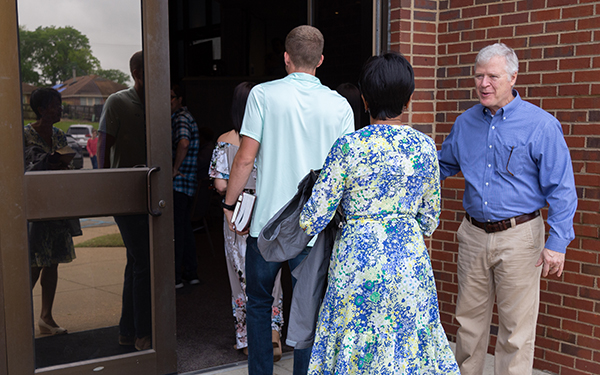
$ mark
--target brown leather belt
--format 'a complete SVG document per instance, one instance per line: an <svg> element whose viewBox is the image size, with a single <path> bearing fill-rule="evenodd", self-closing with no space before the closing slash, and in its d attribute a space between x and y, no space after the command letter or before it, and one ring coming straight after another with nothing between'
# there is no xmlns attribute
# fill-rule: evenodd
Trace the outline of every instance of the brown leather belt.
<svg viewBox="0 0 600 375"><path fill-rule="evenodd" d="M492 233L506 230L512 227L511 219L515 219L516 225L522 224L535 218L540 215L540 210L535 210L537 211L527 214L520 215L513 218L511 218L495 222L480 222L474 219L467 213L465 215L466 219L472 224L482 229L487 233Z"/></svg>

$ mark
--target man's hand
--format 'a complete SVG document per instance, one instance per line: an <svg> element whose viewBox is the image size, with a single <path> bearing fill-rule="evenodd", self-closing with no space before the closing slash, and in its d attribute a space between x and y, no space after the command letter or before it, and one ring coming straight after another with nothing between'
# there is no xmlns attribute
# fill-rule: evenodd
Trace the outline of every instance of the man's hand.
<svg viewBox="0 0 600 375"><path fill-rule="evenodd" d="M549 275L556 274L558 278L561 276L564 268L565 254L561 253L545 248L544 248L541 253L539 258L535 266L538 267L543 265L542 272L542 276L545 277Z"/></svg>
<svg viewBox="0 0 600 375"><path fill-rule="evenodd" d="M228 224L229 228L230 231L235 232L240 235L245 235L249 233L249 229L245 229L247 230L241 232L236 230L235 226L234 225L231 221L232 216L233 212L227 209L223 208L223 211Z"/></svg>

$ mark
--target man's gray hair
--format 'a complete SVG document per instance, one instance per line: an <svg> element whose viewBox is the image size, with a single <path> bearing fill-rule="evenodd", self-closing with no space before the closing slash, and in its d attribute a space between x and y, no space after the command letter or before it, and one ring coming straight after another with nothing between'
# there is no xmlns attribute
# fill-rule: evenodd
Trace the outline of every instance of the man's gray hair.
<svg viewBox="0 0 600 375"><path fill-rule="evenodd" d="M487 46L480 50L476 58L475 63L475 67L479 64L484 64L488 63L491 59L497 56L504 57L506 62L505 67L506 72L508 75L509 82L514 74L518 72L518 58L515 53L513 49L507 46L503 43L495 43L495 44Z"/></svg>

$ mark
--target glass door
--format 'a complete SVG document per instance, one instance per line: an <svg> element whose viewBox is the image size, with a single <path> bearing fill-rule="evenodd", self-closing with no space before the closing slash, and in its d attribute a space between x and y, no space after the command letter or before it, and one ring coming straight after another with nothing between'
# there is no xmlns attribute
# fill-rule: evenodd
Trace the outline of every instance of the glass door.
<svg viewBox="0 0 600 375"><path fill-rule="evenodd" d="M78 2L55 0L0 0L0 118L0 193L5 206L0 212L0 373L15 374L47 373L52 374L98 373L123 374L167 374L176 372L175 310L171 168L169 63L167 2L156 0L105 0L94 2ZM73 116L72 125L97 128L104 97L95 92L123 78L116 70L125 71L125 77L130 77L129 56L138 49L143 50L142 89L138 96L144 109L141 120L143 137L123 143L142 145L142 162L133 165L123 162L108 169L92 169L86 154L82 169L35 168L31 158L30 133L24 123L36 124L47 117L50 104L28 104L31 86L52 86L61 93L62 118ZM78 225L82 228L83 237L101 227L111 227L117 237L147 249L149 280L147 290L149 306L142 308L149 320L148 337L136 350L135 338L120 337L120 325L127 314L127 269L131 255L122 244L115 247L87 245L68 249L69 255L59 262L53 277L53 263L46 265L38 244L56 243L65 229L75 236ZM44 290L53 290L53 279L59 282L51 301L51 320L47 320L48 294ZM25 56L37 55L46 65L33 65ZM43 108L43 113L26 114L29 107ZM73 48L88 38L89 48ZM139 39L139 47L130 41L132 32ZM99 54L83 60L80 55L91 52ZM69 332L57 331L52 320ZM96 89L89 88L84 80L94 82ZM127 61L117 63L109 62L112 57ZM78 95L71 92L78 85L82 86ZM113 134L121 142L123 132ZM130 222L136 218L133 229L124 222ZM121 88L135 85L132 79ZM125 127L132 123L121 116ZM70 144L69 155L78 145ZM102 49L113 49L100 57ZM56 64L63 58L70 64ZM75 107L84 112L74 115ZM73 20L62 21L66 14ZM69 49L63 50L65 39ZM129 50L123 59L123 50ZM125 154L133 151L126 147Z"/></svg>

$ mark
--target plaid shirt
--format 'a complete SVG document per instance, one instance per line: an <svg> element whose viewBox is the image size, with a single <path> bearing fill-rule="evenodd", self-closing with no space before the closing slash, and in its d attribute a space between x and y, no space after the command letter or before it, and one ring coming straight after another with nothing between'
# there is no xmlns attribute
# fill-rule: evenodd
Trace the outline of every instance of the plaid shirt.
<svg viewBox="0 0 600 375"><path fill-rule="evenodd" d="M189 196L194 196L197 185L197 174L199 146L199 137L198 126L190 113L186 107L182 107L171 115L172 131L172 159L175 160L177 145L181 139L186 139L190 141L187 153L179 169L181 175L176 176L173 180L173 190L183 193Z"/></svg>

